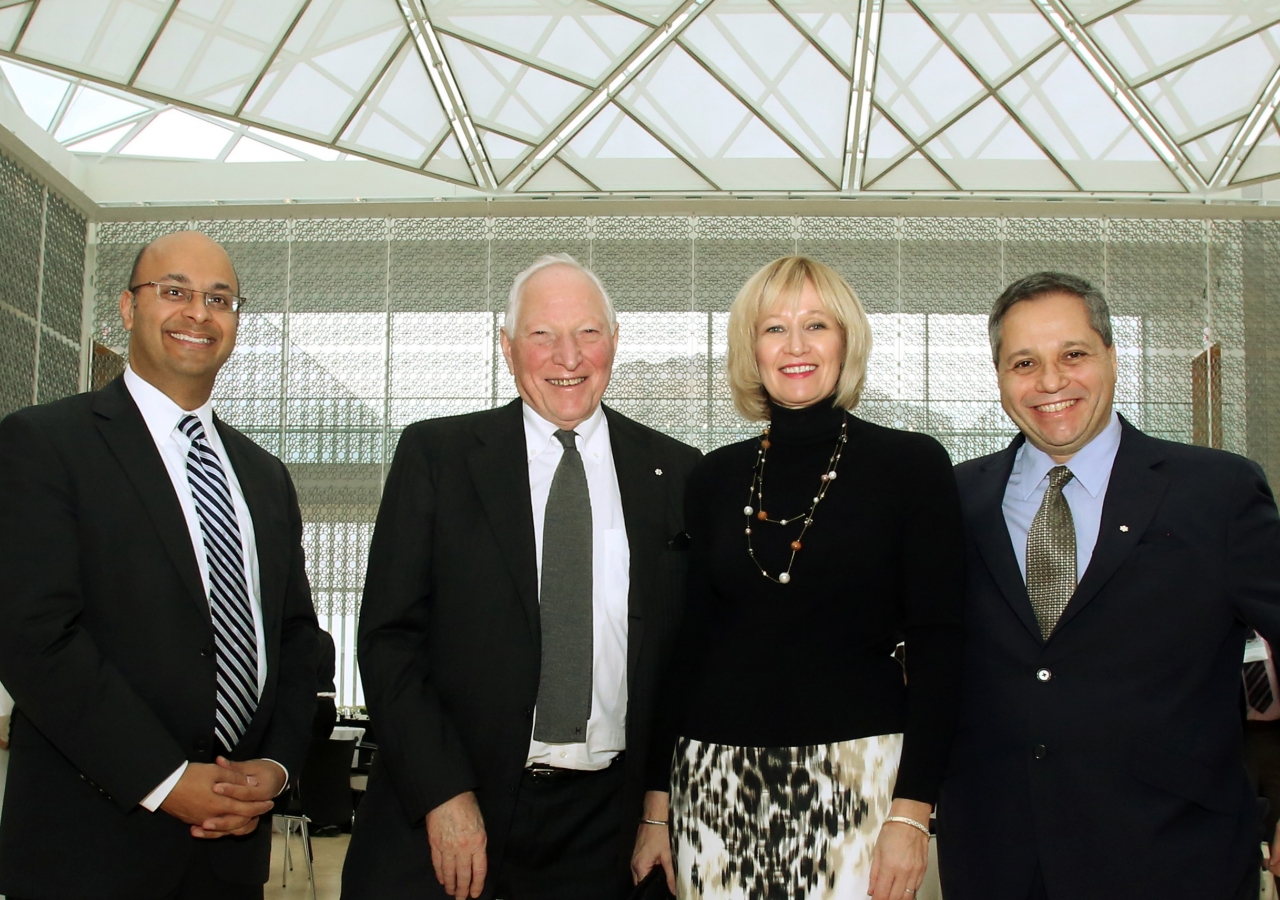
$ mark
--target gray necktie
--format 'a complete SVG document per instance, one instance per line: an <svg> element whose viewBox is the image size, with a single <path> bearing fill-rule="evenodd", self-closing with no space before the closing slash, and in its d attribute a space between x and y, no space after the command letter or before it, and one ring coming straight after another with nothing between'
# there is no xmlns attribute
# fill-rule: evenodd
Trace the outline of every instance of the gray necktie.
<svg viewBox="0 0 1280 900"><path fill-rule="evenodd" d="M1047 640L1072 596L1077 584L1077 563L1075 530L1071 510L1062 493L1063 486L1074 476L1066 466L1057 466L1050 470L1048 487L1028 533L1026 558L1028 594L1043 637Z"/></svg>
<svg viewBox="0 0 1280 900"><path fill-rule="evenodd" d="M575 432L558 430L554 433L565 449L550 486L544 519L540 606L542 653L534 739L548 743L583 743L592 702L593 628L592 522L590 497L582 458L575 445Z"/></svg>

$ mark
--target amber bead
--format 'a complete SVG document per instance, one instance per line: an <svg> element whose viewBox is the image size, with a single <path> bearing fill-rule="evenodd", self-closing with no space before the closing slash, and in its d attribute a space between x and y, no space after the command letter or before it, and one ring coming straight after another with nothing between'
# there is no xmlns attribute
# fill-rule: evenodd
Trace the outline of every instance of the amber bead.
<svg viewBox="0 0 1280 900"><path fill-rule="evenodd" d="M768 517L766 511L762 510L757 513L757 518L762 521L766 521Z"/></svg>
<svg viewBox="0 0 1280 900"><path fill-rule="evenodd" d="M771 442L767 439L762 439L762 445L763 449L768 450L771 446Z"/></svg>
<svg viewBox="0 0 1280 900"><path fill-rule="evenodd" d="M790 546L793 551L799 551L802 547L802 543L798 540L791 542Z"/></svg>

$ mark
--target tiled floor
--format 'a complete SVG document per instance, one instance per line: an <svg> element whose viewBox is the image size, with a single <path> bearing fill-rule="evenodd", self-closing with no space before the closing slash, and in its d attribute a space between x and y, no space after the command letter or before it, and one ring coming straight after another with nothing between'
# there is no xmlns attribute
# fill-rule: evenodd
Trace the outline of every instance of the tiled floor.
<svg viewBox="0 0 1280 900"><path fill-rule="evenodd" d="M293 868L289 873L283 873L284 835L278 833L274 834L270 877L265 890L265 900L301 900L312 897L308 880L302 840L296 832L290 838ZM319 900L339 900L341 872L350 836L345 834L332 838L312 838L314 856L313 864L316 883L315 897ZM287 874L287 887L282 887L282 874Z"/></svg>

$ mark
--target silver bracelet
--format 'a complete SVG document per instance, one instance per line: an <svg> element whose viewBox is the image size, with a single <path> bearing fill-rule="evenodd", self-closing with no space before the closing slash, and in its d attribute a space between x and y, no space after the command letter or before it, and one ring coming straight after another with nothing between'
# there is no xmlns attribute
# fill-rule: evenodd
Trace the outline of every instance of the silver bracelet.
<svg viewBox="0 0 1280 900"><path fill-rule="evenodd" d="M926 837L930 837L930 831L928 826L918 821L908 817L900 816L890 816L885 819L885 822L893 822L908 825L922 832Z"/></svg>
<svg viewBox="0 0 1280 900"><path fill-rule="evenodd" d="M668 821L651 819L642 817L639 821L643 824L657 826L668 826Z"/></svg>

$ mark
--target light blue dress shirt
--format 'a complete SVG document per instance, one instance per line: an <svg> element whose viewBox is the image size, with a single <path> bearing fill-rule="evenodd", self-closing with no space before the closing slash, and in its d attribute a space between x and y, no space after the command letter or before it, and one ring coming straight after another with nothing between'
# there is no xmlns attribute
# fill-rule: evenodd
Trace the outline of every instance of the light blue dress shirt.
<svg viewBox="0 0 1280 900"><path fill-rule="evenodd" d="M1113 409L1108 426L1065 464L1074 476L1063 488L1063 495L1071 510L1076 536L1077 564L1077 582L1082 578L1088 566L1099 535L1101 514L1112 469L1120 443L1122 431L1117 413ZM1028 533L1048 485L1048 472L1059 463L1027 441L1019 448L1003 499L1003 513L1024 582L1026 578L1026 547Z"/></svg>

